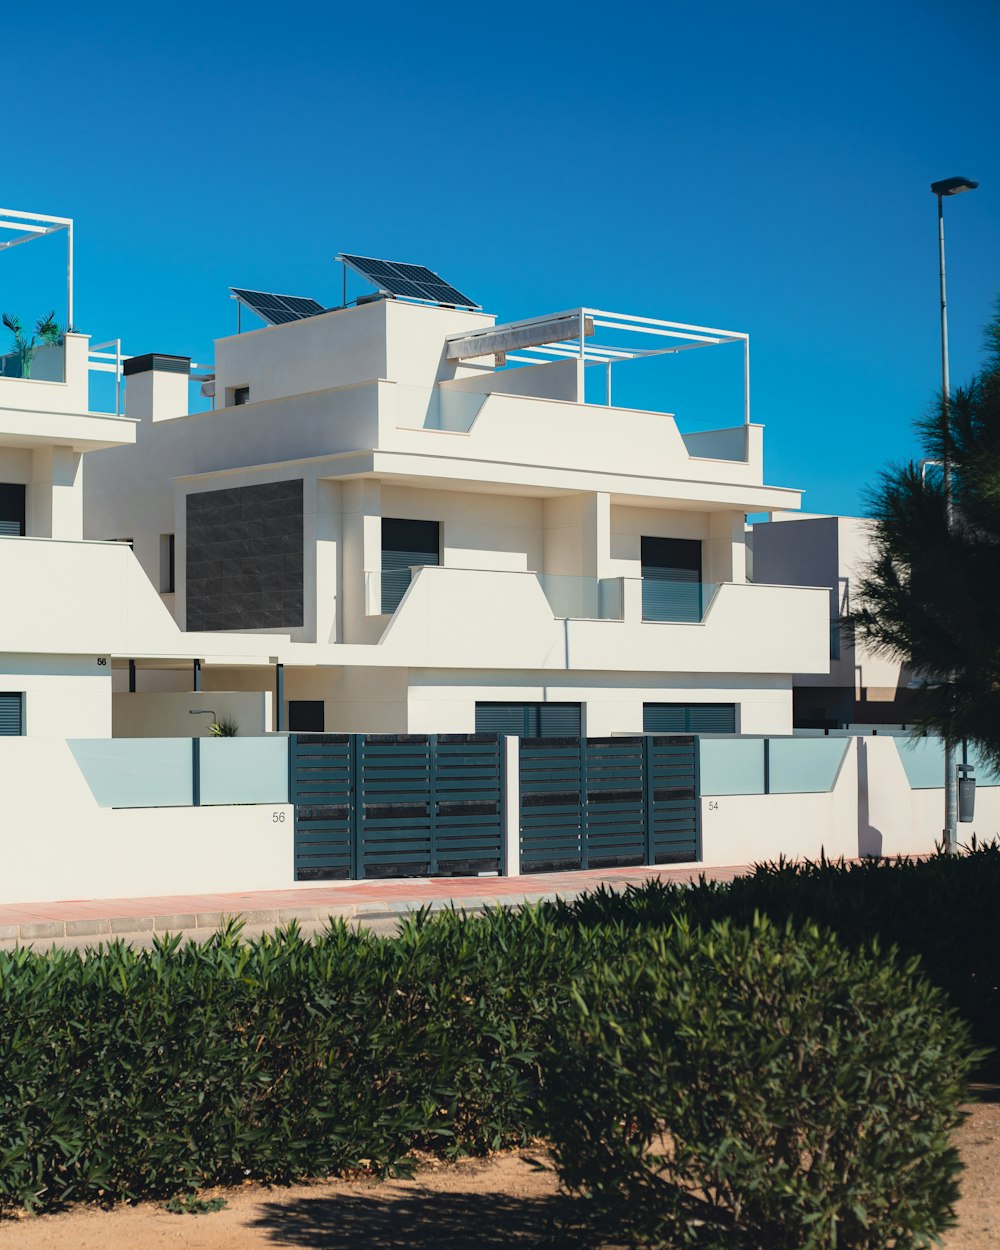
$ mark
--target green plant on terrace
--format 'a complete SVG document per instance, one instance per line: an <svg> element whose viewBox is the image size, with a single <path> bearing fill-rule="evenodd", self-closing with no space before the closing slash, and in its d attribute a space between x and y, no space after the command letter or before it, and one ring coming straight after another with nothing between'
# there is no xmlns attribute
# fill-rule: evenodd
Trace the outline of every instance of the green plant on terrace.
<svg viewBox="0 0 1000 1250"><path fill-rule="evenodd" d="M239 735L239 726L235 719L226 717L222 717L209 725L209 732L212 736L221 737L234 737Z"/></svg>
<svg viewBox="0 0 1000 1250"><path fill-rule="evenodd" d="M55 318L54 310L45 317L39 319L36 323L34 332L29 339L25 333L20 319L5 312L2 316L2 322L13 335L13 354L19 363L19 377L26 379L30 378L32 364L37 353L43 346L57 346L63 342L63 334Z"/></svg>

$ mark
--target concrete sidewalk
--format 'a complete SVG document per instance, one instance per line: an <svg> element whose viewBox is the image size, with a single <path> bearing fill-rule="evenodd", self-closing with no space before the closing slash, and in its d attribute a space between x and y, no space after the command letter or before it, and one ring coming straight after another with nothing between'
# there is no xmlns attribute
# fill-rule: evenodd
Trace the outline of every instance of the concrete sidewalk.
<svg viewBox="0 0 1000 1250"><path fill-rule="evenodd" d="M0 904L0 942L8 946L17 942L45 939L100 937L217 929L227 917L241 916L250 927L271 927L292 921L323 922L328 917L359 918L368 921L393 919L425 905L440 908L452 905L474 911L493 904L515 904L559 896L569 899L603 884L614 890L655 878L680 882L694 881L703 876L711 880L729 880L748 871L745 865L707 869L697 865L670 865L658 867L622 868L503 877L419 878L333 882L276 891L106 899L65 900L20 904Z"/></svg>

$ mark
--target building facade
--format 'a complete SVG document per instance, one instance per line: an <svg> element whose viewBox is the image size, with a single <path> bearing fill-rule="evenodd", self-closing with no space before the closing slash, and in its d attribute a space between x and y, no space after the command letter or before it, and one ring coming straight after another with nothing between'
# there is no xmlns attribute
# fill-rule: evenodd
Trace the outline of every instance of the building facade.
<svg viewBox="0 0 1000 1250"><path fill-rule="evenodd" d="M135 424L135 442L92 456L85 495L85 532L91 540L129 539L139 564L186 636L242 637L283 667L280 680L257 665L208 663L203 674L205 691L274 691L274 728L398 733L498 731L601 735L659 730L788 733L792 727L792 674L828 672L828 593L799 584L756 586L745 578L745 513L797 508L800 493L763 482L763 430L748 421L720 430L683 435L671 413L618 407L588 399L588 369L620 363L634 353L593 346L594 325L697 340L700 328L582 310L500 326L483 312L379 297L216 341L212 410L191 413L188 359L153 353L126 361L126 413ZM138 661L137 692L174 689L187 678ZM561 343L537 364L504 349L533 338ZM580 326L579 350L565 340Z"/></svg>

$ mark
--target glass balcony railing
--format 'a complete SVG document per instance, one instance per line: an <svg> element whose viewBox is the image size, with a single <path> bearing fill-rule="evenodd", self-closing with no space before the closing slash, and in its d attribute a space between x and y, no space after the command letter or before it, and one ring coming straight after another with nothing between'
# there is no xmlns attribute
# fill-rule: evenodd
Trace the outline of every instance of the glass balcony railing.
<svg viewBox="0 0 1000 1250"><path fill-rule="evenodd" d="M653 578L642 578L642 620L647 621L685 623L700 623L703 619L718 589L720 584Z"/></svg>
<svg viewBox="0 0 1000 1250"><path fill-rule="evenodd" d="M42 344L22 351L9 351L0 355L0 378L17 379L25 379L50 382L65 382L65 344Z"/></svg>
<svg viewBox="0 0 1000 1250"><path fill-rule="evenodd" d="M623 579L619 577L604 578L538 573L536 576L556 619L608 620L622 620L624 615Z"/></svg>
<svg viewBox="0 0 1000 1250"><path fill-rule="evenodd" d="M536 578L555 618L571 620L638 620L641 601L641 620L655 622L702 623L721 583L684 582L618 577L601 578L545 573L529 574ZM418 567L364 572L365 613L369 616L391 615L399 605ZM482 573L489 570L456 570Z"/></svg>

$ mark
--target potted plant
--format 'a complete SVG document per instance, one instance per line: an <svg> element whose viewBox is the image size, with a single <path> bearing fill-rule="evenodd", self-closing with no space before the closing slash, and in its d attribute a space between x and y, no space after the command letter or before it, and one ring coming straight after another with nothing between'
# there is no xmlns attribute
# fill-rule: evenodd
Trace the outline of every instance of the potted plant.
<svg viewBox="0 0 1000 1250"><path fill-rule="evenodd" d="M44 347L61 346L64 340L62 332L52 311L45 317L38 320L35 326L35 331L29 339L24 332L20 318L6 313L2 315L2 322L12 334L14 339L13 351L10 353L18 363L18 376L24 379L30 378L32 362L39 351Z"/></svg>

